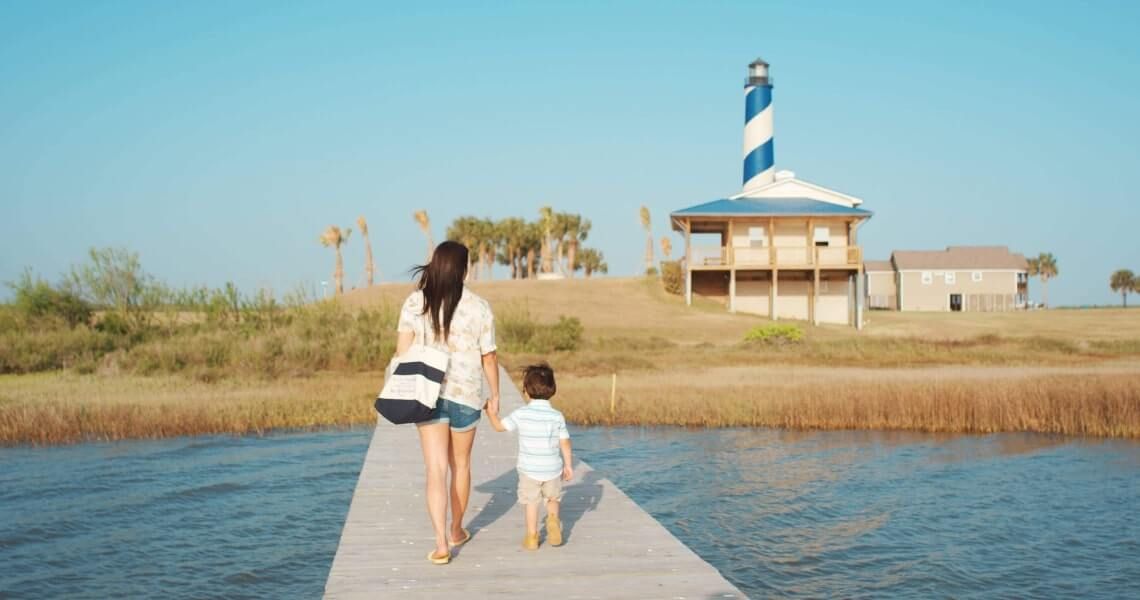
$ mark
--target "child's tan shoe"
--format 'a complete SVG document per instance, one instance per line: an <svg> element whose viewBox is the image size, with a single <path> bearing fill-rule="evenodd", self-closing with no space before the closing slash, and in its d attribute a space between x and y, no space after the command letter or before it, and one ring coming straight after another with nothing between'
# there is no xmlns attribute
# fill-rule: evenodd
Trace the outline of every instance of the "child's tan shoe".
<svg viewBox="0 0 1140 600"><path fill-rule="evenodd" d="M537 532L533 534L526 534L523 541L522 545L524 549L529 550L537 550L539 547L539 535Z"/></svg>
<svg viewBox="0 0 1140 600"><path fill-rule="evenodd" d="M557 517L549 514L546 519L547 542L553 546L559 546L563 544L562 527L561 520Z"/></svg>

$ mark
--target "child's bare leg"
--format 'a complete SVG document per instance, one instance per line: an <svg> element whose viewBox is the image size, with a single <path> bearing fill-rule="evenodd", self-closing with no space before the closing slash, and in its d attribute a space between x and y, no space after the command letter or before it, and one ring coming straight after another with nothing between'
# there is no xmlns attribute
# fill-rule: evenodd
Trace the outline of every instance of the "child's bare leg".
<svg viewBox="0 0 1140 600"><path fill-rule="evenodd" d="M537 503L530 503L525 506L525 513L527 533L529 535L537 534L538 528L538 510L539 508Z"/></svg>
<svg viewBox="0 0 1140 600"><path fill-rule="evenodd" d="M546 501L547 511L546 525L547 537L547 542L552 546L559 546L563 544L562 525L559 519L559 515L560 503L558 499L550 499Z"/></svg>

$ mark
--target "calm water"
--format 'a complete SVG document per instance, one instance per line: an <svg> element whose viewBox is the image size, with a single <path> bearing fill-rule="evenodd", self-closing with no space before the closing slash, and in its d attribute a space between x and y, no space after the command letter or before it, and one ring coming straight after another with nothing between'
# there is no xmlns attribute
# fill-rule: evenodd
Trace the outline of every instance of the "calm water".
<svg viewBox="0 0 1140 600"><path fill-rule="evenodd" d="M1015 435L961 437L853 432L792 433L771 430L580 429L573 432L578 452L753 597L1140 597L1140 444ZM106 598L115 596L189 598L316 597L320 596L371 430L358 430L250 438L213 437L39 449L0 449L0 597Z"/></svg>
<svg viewBox="0 0 1140 600"><path fill-rule="evenodd" d="M0 598L314 598L321 594L372 430L359 430L238 438L225 436L34 449L0 449Z"/></svg>

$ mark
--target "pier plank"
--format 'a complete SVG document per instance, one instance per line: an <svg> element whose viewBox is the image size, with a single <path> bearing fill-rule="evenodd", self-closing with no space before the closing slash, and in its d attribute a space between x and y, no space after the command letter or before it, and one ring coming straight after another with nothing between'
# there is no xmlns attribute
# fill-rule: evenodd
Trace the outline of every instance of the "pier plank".
<svg viewBox="0 0 1140 600"><path fill-rule="evenodd" d="M411 598L453 591L473 597L512 595L528 590L570 598L744 598L743 594L614 485L582 461L575 463L575 479L567 484L562 509L565 544L557 548L543 544L537 552L520 548L524 531L522 507L516 503L515 434L495 432L485 420L479 426L472 458L473 487L466 524L474 538L456 551L449 566L433 566L425 558L433 546L433 536L424 501L424 473L419 441L413 426L393 426L380 419L370 444L325 587L325 599L333 600L397 596ZM505 414L523 401L504 371L502 375L502 409Z"/></svg>

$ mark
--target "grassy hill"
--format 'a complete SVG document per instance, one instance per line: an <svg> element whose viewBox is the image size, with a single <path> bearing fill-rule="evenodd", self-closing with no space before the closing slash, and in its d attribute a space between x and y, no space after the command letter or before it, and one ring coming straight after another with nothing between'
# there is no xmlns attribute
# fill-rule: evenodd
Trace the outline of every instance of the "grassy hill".
<svg viewBox="0 0 1140 600"><path fill-rule="evenodd" d="M750 327L770 323L766 317L728 313L722 304L696 297L692 307L685 306L683 297L666 294L656 280L641 278L594 278L556 281L499 281L471 282L468 286L489 301L496 310L526 307L534 318L549 321L562 315L579 317L589 337L663 337L679 343L708 343L719 344L739 342ZM809 339L836 340L863 337L919 338L929 340L966 340L983 336L998 336L1014 338L1051 338L1073 342L1140 340L1140 313L1121 309L1041 310L998 313L930 313L871 311L866 313L866 328L860 333L850 327L837 325L814 326L800 321ZM373 306L386 303L399 304L414 287L409 284L386 284L349 292L342 300L349 306Z"/></svg>

